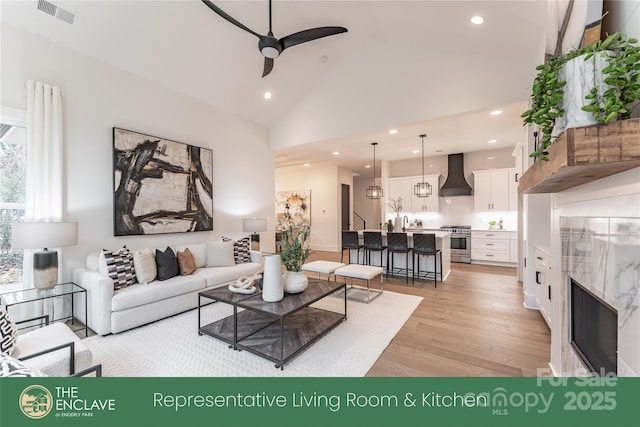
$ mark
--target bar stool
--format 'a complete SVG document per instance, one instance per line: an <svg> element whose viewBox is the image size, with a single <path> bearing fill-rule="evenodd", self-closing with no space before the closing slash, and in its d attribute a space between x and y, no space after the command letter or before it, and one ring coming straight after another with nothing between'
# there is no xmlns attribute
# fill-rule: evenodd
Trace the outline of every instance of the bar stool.
<svg viewBox="0 0 640 427"><path fill-rule="evenodd" d="M363 231L364 241L364 252L366 259L366 264L370 265L370 258L371 252L380 252L380 267L382 267L382 263L383 259L382 256L384 251L387 250L387 246L383 245L382 240L382 232ZM363 258L363 265L365 262Z"/></svg>
<svg viewBox="0 0 640 427"><path fill-rule="evenodd" d="M418 265L416 270L414 267L414 278L417 273L418 279L420 276L420 255L430 256L434 256L434 283L437 288L437 278L439 273L440 275L440 280L442 283L442 255L441 250L436 248L436 238L435 234L429 234L415 233L413 236L413 243L414 265ZM440 256L440 273L438 271L438 253ZM425 280L430 272L425 269ZM415 256L417 256L417 264L415 262Z"/></svg>
<svg viewBox="0 0 640 427"><path fill-rule="evenodd" d="M387 234L387 244L388 248L387 253L387 275L394 273L394 258L396 253L405 254L405 268L399 268L398 271L404 270L405 272L406 283L408 283L409 260L408 256L412 249L408 247L408 243L407 234L404 232L392 232ZM412 282L415 274L412 265ZM389 257L391 254L391 263L389 261ZM388 268L391 265L391 269Z"/></svg>
<svg viewBox="0 0 640 427"><path fill-rule="evenodd" d="M364 248L359 242L359 237L357 231L347 231L343 230L342 235L341 264L343 261L343 257L345 249L349 251L349 264L350 262L350 255L352 250L357 250L357 264L360 264L359 260L359 256L360 250ZM363 264L364 262L364 254L363 256Z"/></svg>

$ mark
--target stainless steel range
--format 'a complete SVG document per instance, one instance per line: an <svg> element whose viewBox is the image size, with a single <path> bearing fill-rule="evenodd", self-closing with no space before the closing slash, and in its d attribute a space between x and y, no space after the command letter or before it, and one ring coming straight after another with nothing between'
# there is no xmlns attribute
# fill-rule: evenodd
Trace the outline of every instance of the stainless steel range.
<svg viewBox="0 0 640 427"><path fill-rule="evenodd" d="M451 232L451 262L467 263L471 263L471 226L461 226L445 225L440 227L440 230Z"/></svg>

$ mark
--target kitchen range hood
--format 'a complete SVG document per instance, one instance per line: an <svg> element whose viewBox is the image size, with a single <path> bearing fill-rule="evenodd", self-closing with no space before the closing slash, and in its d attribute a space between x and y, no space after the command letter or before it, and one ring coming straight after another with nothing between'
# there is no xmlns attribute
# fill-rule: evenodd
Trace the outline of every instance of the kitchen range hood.
<svg viewBox="0 0 640 427"><path fill-rule="evenodd" d="M448 156L448 175L444 184L440 189L439 193L440 197L460 196L467 195L472 195L472 190L464 176L464 170L463 153L459 153L457 154L452 154Z"/></svg>

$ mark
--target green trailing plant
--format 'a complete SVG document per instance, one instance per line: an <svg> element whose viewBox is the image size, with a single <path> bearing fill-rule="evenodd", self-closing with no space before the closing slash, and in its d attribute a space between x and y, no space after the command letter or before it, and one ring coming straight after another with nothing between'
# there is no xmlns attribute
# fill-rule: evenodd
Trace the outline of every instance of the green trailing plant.
<svg viewBox="0 0 640 427"><path fill-rule="evenodd" d="M281 250L280 254L282 263L288 271L300 272L302 266L310 254L310 249L307 241L310 234L310 227L306 224L298 226L292 225L286 228L282 232Z"/></svg>
<svg viewBox="0 0 640 427"><path fill-rule="evenodd" d="M599 87L594 77L593 87L590 94L586 96L586 105L582 106L583 111L590 112L598 123L608 123L615 120L627 119L631 117L633 106L637 104L640 97L640 47L637 39L627 38L623 33L614 33L603 40L583 48L574 50L563 56L551 57L546 63L536 67L537 74L533 82L530 109L522 113L523 124L538 126L541 136L537 149L529 155L548 161L548 149L557 137L553 132L556 119L564 114L562 107L565 82L559 79L559 72L566 62L583 55L586 62L595 55L603 55L607 61L607 65L602 71L605 87Z"/></svg>
<svg viewBox="0 0 640 427"><path fill-rule="evenodd" d="M590 112L598 123L609 123L615 120L622 120L631 118L633 104L640 100L640 47L637 39L627 39L622 33L616 33L611 35L604 40L595 44L593 49L587 48L585 60L589 59L595 54L600 54L605 58L608 65L602 70L606 86L603 93L596 87L595 82L590 94L585 97L591 102L582 107L583 111Z"/></svg>

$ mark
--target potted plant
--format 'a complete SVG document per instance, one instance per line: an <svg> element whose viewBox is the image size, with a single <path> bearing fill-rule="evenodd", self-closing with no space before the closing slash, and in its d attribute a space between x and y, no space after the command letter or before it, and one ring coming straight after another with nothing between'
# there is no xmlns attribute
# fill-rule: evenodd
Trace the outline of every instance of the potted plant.
<svg viewBox="0 0 640 427"><path fill-rule="evenodd" d="M422 219L416 219L416 226L417 228L421 228L423 227L423 223Z"/></svg>
<svg viewBox="0 0 640 427"><path fill-rule="evenodd" d="M574 50L563 56L552 57L544 64L537 67L538 72L533 83L530 109L524 112L521 116L525 125L537 125L541 138L535 150L530 156L547 160L548 148L562 131L569 127L581 126L631 118L632 110L640 98L640 47L637 40L628 38L623 33L615 33L603 40L583 48ZM567 73L567 64L574 64L581 60L584 65L576 67L581 72L587 69L592 75L586 80L593 84L586 91L583 101L578 107L593 119L590 123L573 125L565 123L558 127L570 105L565 99L565 89L575 90L574 77L584 80L584 75ZM574 95L568 99L576 99Z"/></svg>
<svg viewBox="0 0 640 427"><path fill-rule="evenodd" d="M300 225L291 225L283 229L282 233L281 250L280 254L282 263L287 270L284 282L284 291L288 293L298 293L304 291L308 284L308 280L305 274L300 270L310 253L310 249L307 241L310 234L310 227L307 223Z"/></svg>

